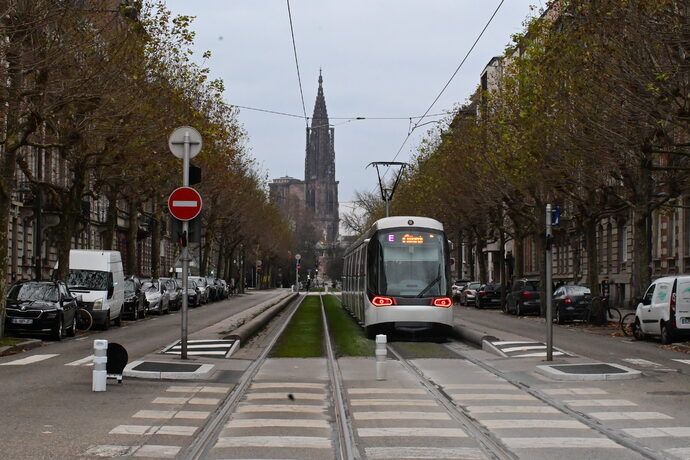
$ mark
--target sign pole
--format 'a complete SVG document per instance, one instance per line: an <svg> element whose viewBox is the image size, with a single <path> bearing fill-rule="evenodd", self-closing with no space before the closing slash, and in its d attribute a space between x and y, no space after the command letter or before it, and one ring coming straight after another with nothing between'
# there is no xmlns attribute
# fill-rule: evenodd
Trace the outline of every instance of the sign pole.
<svg viewBox="0 0 690 460"><path fill-rule="evenodd" d="M182 251L182 276L183 280L182 285L184 294L182 299L181 316L181 359L188 359L187 355L188 335L188 294L189 258L189 252L187 246L183 246ZM183 186L188 187L189 183L190 141L189 132L184 132L184 139L183 174ZM183 233L188 239L189 231L189 225L188 221L182 221L182 228Z"/></svg>
<svg viewBox="0 0 690 460"><path fill-rule="evenodd" d="M299 279L299 269L301 256L302 255L298 254L295 256L296 262L296 292L299 292L300 290Z"/></svg>
<svg viewBox="0 0 690 460"><path fill-rule="evenodd" d="M546 204L546 252L545 269L546 273L545 280L546 284L545 288L546 316L546 341L547 348L546 361L553 361L553 317L552 294L552 250L551 245L553 236L552 231L552 208L551 204Z"/></svg>

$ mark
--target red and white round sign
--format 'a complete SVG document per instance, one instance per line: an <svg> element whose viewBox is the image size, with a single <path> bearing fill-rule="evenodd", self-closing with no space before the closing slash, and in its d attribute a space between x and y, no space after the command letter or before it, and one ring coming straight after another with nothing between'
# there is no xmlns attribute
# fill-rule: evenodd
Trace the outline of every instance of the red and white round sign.
<svg viewBox="0 0 690 460"><path fill-rule="evenodd" d="M169 212L177 219L183 221L187 221L195 218L200 213L202 206L202 200L200 195L195 189L188 187L179 187L170 194L168 201Z"/></svg>

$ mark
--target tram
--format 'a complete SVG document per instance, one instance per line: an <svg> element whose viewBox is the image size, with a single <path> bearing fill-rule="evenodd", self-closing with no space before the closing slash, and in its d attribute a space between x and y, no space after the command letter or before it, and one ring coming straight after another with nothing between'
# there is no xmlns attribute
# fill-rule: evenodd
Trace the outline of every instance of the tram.
<svg viewBox="0 0 690 460"><path fill-rule="evenodd" d="M450 292L451 286L449 272L450 267L448 242L441 223L431 218L411 216L398 216L379 219L354 243L347 250L344 256L342 301L346 309L364 326L367 337L371 338L388 328L414 332L431 330L438 335L447 336L452 326L453 314L453 303Z"/></svg>

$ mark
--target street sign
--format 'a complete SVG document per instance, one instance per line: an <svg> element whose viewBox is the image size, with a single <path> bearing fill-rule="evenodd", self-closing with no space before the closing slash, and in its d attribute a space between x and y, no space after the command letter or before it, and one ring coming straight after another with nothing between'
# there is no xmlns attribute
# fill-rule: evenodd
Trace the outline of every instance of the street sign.
<svg viewBox="0 0 690 460"><path fill-rule="evenodd" d="M300 254L296 254L295 257L295 259L299 261L301 259L301 255Z"/></svg>
<svg viewBox="0 0 690 460"><path fill-rule="evenodd" d="M551 211L551 225L552 227L556 227L560 226L560 222L561 210L560 206L556 205Z"/></svg>
<svg viewBox="0 0 690 460"><path fill-rule="evenodd" d="M202 206L202 200L200 195L195 189L188 187L180 187L171 193L168 200L168 207L172 215L177 219L183 221L188 221L195 218L200 213Z"/></svg>
<svg viewBox="0 0 690 460"><path fill-rule="evenodd" d="M189 158L193 158L201 151L202 145L202 138L199 132L194 128L187 126L182 126L177 128L176 128L170 136L168 140L169 147L174 156L178 158L184 158L185 142L185 135L188 136L187 140L189 143Z"/></svg>

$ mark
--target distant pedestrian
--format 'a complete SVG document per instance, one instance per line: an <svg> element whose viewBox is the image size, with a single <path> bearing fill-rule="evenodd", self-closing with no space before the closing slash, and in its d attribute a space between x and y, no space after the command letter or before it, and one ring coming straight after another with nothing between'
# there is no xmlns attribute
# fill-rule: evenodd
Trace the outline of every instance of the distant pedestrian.
<svg viewBox="0 0 690 460"><path fill-rule="evenodd" d="M309 292L310 289L311 279L308 279L307 281L306 288L306 292Z"/></svg>

